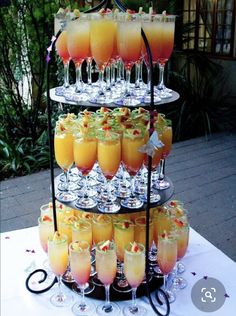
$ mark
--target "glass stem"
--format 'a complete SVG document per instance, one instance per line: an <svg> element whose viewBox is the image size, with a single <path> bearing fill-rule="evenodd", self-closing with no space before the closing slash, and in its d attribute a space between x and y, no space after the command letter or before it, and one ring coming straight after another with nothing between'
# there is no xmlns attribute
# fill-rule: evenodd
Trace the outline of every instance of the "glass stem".
<svg viewBox="0 0 236 316"><path fill-rule="evenodd" d="M135 68L135 88L138 89L140 88L140 61L138 61L137 63L136 61Z"/></svg>
<svg viewBox="0 0 236 316"><path fill-rule="evenodd" d="M120 61L120 76L122 81L124 81L124 72L125 68L124 70L124 65L122 61Z"/></svg>
<svg viewBox="0 0 236 316"><path fill-rule="evenodd" d="M99 71L99 93L100 95L104 95L103 88L104 74L104 69L103 69Z"/></svg>
<svg viewBox="0 0 236 316"><path fill-rule="evenodd" d="M163 275L163 289L165 293L167 289L167 275Z"/></svg>
<svg viewBox="0 0 236 316"><path fill-rule="evenodd" d="M92 58L87 58L87 76L88 74L87 84L90 85L92 84Z"/></svg>
<svg viewBox="0 0 236 316"><path fill-rule="evenodd" d="M111 86L114 86L115 84L115 75L116 61L114 60L111 65Z"/></svg>
<svg viewBox="0 0 236 316"><path fill-rule="evenodd" d="M151 90L150 83L150 68L148 65L147 70L147 84L146 93L149 94L150 94Z"/></svg>
<svg viewBox="0 0 236 316"><path fill-rule="evenodd" d="M163 90L165 86L164 85L164 69L165 65L164 64L160 64L159 62L159 81L158 88L159 90Z"/></svg>
<svg viewBox="0 0 236 316"><path fill-rule="evenodd" d="M110 305L110 284L106 284L108 285L105 285L105 310L110 307L111 303Z"/></svg>
<svg viewBox="0 0 236 316"><path fill-rule="evenodd" d="M109 91L111 90L111 66L109 65L107 65L106 70L106 90Z"/></svg>
<svg viewBox="0 0 236 316"><path fill-rule="evenodd" d="M57 276L58 284L58 296L61 297L63 296L63 293L61 287L62 281L61 280L61 276L59 275Z"/></svg>
<svg viewBox="0 0 236 316"><path fill-rule="evenodd" d="M165 176L165 159L161 159L160 162L160 169L159 176L159 180L163 180Z"/></svg>
<svg viewBox="0 0 236 316"><path fill-rule="evenodd" d="M87 174L85 177L84 185L83 198L86 198L88 196L87 193L88 186L87 181Z"/></svg>
<svg viewBox="0 0 236 316"><path fill-rule="evenodd" d="M136 310L137 312L138 307L137 309L136 298L136 294L137 288L132 288L132 311L134 314Z"/></svg>
<svg viewBox="0 0 236 316"><path fill-rule="evenodd" d="M63 83L64 88L68 88L69 86L69 61L65 61L67 62L64 62L64 85Z"/></svg>
<svg viewBox="0 0 236 316"><path fill-rule="evenodd" d="M126 96L130 96L130 83L131 71L130 69L126 69L126 93L125 91Z"/></svg>
<svg viewBox="0 0 236 316"><path fill-rule="evenodd" d="M143 60L141 60L140 63L139 79L139 84L142 83L143 83L143 77L142 79L143 69Z"/></svg>
<svg viewBox="0 0 236 316"><path fill-rule="evenodd" d="M117 60L117 75L116 82L119 83L121 82L121 60L119 60L121 59Z"/></svg>
<svg viewBox="0 0 236 316"><path fill-rule="evenodd" d="M65 191L68 191L69 179L69 175L67 170L63 170L65 178Z"/></svg>
<svg viewBox="0 0 236 316"><path fill-rule="evenodd" d="M82 295L80 296L82 296L80 304L81 307L85 307L86 306L85 299L84 291L85 285L83 285L80 287L81 293Z"/></svg>
<svg viewBox="0 0 236 316"><path fill-rule="evenodd" d="M76 86L75 91L76 93L80 93L82 90L81 72L81 68L82 64L81 63L77 63L76 66Z"/></svg>
<svg viewBox="0 0 236 316"><path fill-rule="evenodd" d="M110 180L107 180L107 189L108 201L111 201L111 185Z"/></svg>
<svg viewBox="0 0 236 316"><path fill-rule="evenodd" d="M131 176L131 197L135 197L134 193L135 189L135 177L133 176Z"/></svg>

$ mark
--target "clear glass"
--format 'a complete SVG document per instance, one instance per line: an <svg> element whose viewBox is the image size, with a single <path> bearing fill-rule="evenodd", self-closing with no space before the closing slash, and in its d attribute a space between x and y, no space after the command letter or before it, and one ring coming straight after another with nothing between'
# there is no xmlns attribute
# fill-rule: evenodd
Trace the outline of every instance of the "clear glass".
<svg viewBox="0 0 236 316"><path fill-rule="evenodd" d="M104 245L104 241L97 244L96 249L96 270L98 275L98 279L104 284L105 288L105 294L106 298L105 303L98 305L96 311L98 315L105 315L109 314L112 315L116 315L120 313L120 309L118 305L110 301L110 287L116 275L117 263L117 259L115 246L113 242L109 243L108 249L102 251L102 246Z"/></svg>
<svg viewBox="0 0 236 316"><path fill-rule="evenodd" d="M85 300L84 290L89 279L91 270L90 249L88 242L84 241L75 241L70 244L69 249L70 258L71 272L76 282L80 288L81 292L81 298L78 302L73 305L72 310L75 315L93 315L95 310L94 304Z"/></svg>
<svg viewBox="0 0 236 316"><path fill-rule="evenodd" d="M137 304L136 299L136 294L137 288L142 282L145 276L145 248L143 244L138 243L137 245L140 251L136 252L131 250L133 246L129 244L129 245L125 247L124 262L124 271L126 278L128 282L132 288L132 304L124 307L123 311L124 315L143 315L147 312L145 308L142 306Z"/></svg>
<svg viewBox="0 0 236 316"><path fill-rule="evenodd" d="M50 300L53 305L58 307L62 307L67 306L71 304L73 300L73 296L69 294L66 293L62 286L61 278L62 276L65 272L67 268L68 264L68 244L66 236L61 235L56 232L57 236L57 238L49 238L48 241L48 254L49 264L51 268L51 269L56 276L58 280L58 289L57 293L52 296L51 296Z"/></svg>

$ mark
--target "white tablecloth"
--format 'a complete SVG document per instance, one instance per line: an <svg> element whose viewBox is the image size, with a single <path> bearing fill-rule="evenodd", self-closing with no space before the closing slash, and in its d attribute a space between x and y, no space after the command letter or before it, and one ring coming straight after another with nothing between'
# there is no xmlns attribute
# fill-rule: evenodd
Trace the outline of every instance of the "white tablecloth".
<svg viewBox="0 0 236 316"><path fill-rule="evenodd" d="M186 266L186 272L182 275L188 280L188 287L178 292L176 301L171 306L171 316L199 316L203 315L226 316L236 316L236 263L229 258L191 228L189 249L183 261ZM32 264L35 264L37 268L42 268L42 263L46 258L45 253L42 251L39 243L37 226L31 228L9 232L1 234L1 316L8 316L19 315L30 316L47 316L55 314L58 316L63 315L72 315L71 307L59 308L52 306L49 300L52 290L40 295L33 294L27 291L24 283L28 273L24 271ZM228 295L222 308L215 312L207 314L198 310L191 301L191 290L193 285L205 276L216 278L224 284L226 291ZM148 312L146 315L155 315L150 306L146 298L141 298L138 302L144 305ZM128 301L118 302L121 309ZM96 304L101 301L91 300ZM73 293L75 301L78 297Z"/></svg>

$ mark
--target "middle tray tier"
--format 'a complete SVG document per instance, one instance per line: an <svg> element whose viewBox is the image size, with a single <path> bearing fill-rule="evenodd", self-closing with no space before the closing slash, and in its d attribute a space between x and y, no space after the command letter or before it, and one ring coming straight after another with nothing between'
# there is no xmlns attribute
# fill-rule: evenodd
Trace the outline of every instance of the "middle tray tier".
<svg viewBox="0 0 236 316"><path fill-rule="evenodd" d="M79 196L78 197L78 198L71 202L64 202L59 199L57 200L61 203L65 205L74 209L90 212L94 213L115 214L120 214L131 213L140 212L146 209L147 205L144 201L144 203L142 207L138 208L127 208L121 205L121 206L120 210L116 213L106 212L101 212L98 208L97 206L89 209L81 207L77 207L76 203ZM174 187L172 182L170 178L169 177L165 177L165 181L166 179L170 183L170 187L168 189L160 190L154 190L156 194L160 195L160 199L158 202L149 204L151 208L153 208L157 206L162 205L171 198L174 192ZM60 181L60 177L63 175L61 174L56 177L54 181L55 183L55 193L56 199L60 192L58 189L58 185ZM98 185L94 184L93 188L98 191ZM121 199L122 198L117 198L118 203L120 203ZM75 195L76 195L76 191L72 191Z"/></svg>

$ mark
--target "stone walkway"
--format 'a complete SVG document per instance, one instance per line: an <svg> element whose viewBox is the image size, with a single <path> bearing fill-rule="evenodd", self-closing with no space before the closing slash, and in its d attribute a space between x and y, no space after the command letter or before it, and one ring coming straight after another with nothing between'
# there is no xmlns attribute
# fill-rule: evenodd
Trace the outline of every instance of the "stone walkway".
<svg viewBox="0 0 236 316"><path fill-rule="evenodd" d="M203 137L185 141L174 144L172 152L166 163L167 174L173 181L175 188L175 198L183 201L189 212L191 226L235 261L236 261L236 249L235 245L236 237L236 134L214 134L208 141ZM1 222L1 232L9 231L37 225L37 219L39 215L39 209L41 205L47 203L50 199L50 171L46 170L32 175L11 179L1 182L0 198ZM55 174L59 173L59 169L55 169Z"/></svg>

